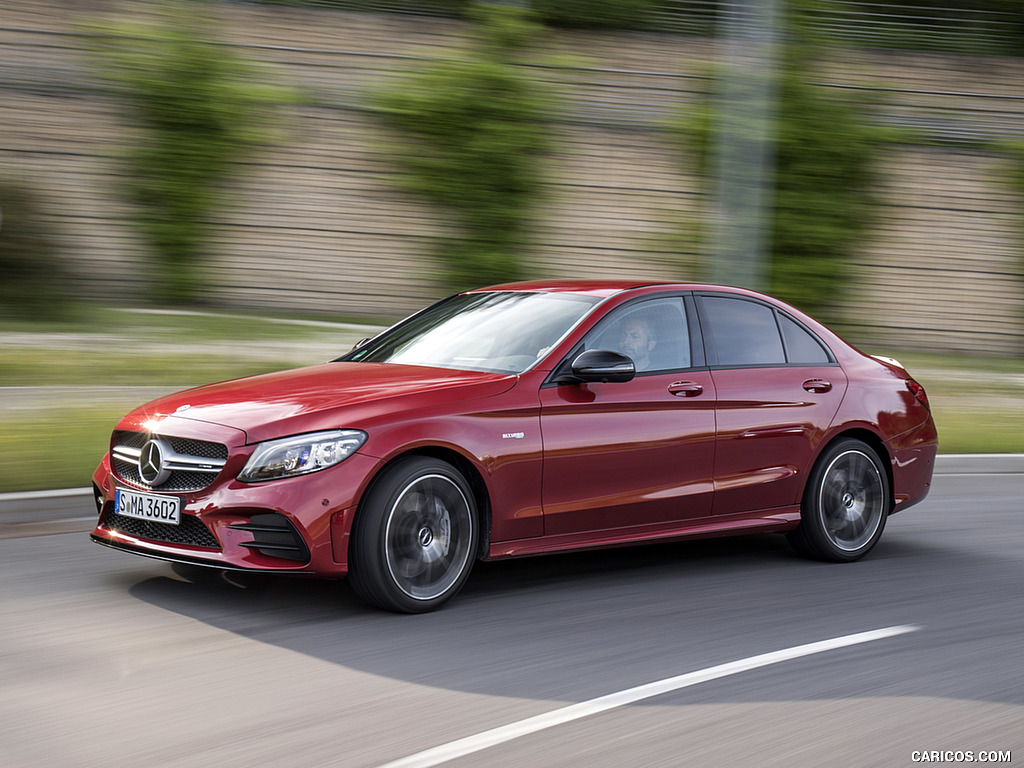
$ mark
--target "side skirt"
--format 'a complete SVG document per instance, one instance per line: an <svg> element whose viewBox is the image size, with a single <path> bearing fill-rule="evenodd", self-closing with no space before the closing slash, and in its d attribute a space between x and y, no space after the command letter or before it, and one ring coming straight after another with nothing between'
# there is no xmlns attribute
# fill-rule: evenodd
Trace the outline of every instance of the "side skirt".
<svg viewBox="0 0 1024 768"><path fill-rule="evenodd" d="M540 537L491 543L486 560L535 555L577 550L594 549L670 541L786 531L796 528L800 521L800 512L798 504L765 511L752 518L749 513L717 517L707 517L674 526L663 525L627 527L547 537Z"/></svg>

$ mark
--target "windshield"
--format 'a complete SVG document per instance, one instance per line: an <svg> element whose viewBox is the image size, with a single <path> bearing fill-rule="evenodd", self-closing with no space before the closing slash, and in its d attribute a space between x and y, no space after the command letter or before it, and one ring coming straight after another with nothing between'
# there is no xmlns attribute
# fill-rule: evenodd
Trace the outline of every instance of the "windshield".
<svg viewBox="0 0 1024 768"><path fill-rule="evenodd" d="M550 350L600 299L594 297L566 294L519 292L482 292L457 295L437 304L397 325L339 360L354 362L396 363L518 374L528 369Z"/></svg>

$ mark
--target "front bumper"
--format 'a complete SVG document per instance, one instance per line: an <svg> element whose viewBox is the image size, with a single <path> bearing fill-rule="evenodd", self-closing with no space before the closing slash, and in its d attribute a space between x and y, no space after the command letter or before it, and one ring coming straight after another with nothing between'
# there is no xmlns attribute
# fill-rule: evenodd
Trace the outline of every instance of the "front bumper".
<svg viewBox="0 0 1024 768"><path fill-rule="evenodd" d="M113 475L108 454L93 475L99 518L91 537L97 543L131 553L162 560L232 570L315 575L330 578L346 575L348 543L354 509L367 483L379 466L379 459L356 453L332 468L305 476L254 484L243 483L234 479L236 464L246 456L230 462L209 487L197 492L167 494L182 498L182 522L195 536L180 527L154 522L137 523L134 519L115 514L114 499L117 488L158 494L160 490L137 487Z"/></svg>

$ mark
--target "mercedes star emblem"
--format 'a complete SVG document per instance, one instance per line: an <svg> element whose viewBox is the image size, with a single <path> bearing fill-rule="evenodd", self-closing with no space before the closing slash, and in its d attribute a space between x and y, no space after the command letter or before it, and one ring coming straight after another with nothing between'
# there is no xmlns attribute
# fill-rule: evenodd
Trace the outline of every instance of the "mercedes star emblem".
<svg viewBox="0 0 1024 768"><path fill-rule="evenodd" d="M170 477L171 471L164 466L164 454L167 453L167 447L159 440L153 437L143 447L139 459L139 470L142 481L151 486L156 486L162 484Z"/></svg>

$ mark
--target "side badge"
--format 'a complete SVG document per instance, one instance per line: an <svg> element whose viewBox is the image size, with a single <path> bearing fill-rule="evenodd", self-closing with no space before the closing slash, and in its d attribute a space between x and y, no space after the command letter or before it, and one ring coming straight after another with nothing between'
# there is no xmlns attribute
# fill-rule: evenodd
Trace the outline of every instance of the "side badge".
<svg viewBox="0 0 1024 768"><path fill-rule="evenodd" d="M509 433L504 433L502 436L503 439L522 439L526 436L524 432L511 432Z"/></svg>

